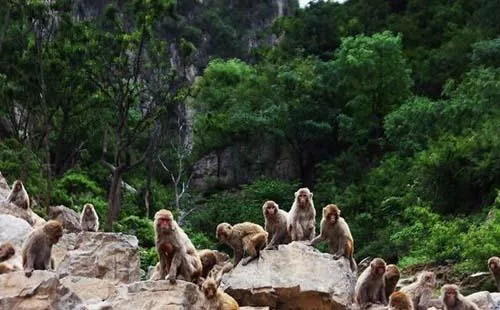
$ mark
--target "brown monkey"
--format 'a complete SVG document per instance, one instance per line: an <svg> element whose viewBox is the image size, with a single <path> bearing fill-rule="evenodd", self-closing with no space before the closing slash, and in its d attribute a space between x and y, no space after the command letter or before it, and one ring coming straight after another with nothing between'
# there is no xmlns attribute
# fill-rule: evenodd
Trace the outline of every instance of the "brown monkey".
<svg viewBox="0 0 500 310"><path fill-rule="evenodd" d="M459 291L458 286L453 284L445 284L441 289L441 296L440 298L444 306L444 310L479 310L479 308L476 304L472 302L467 300Z"/></svg>
<svg viewBox="0 0 500 310"><path fill-rule="evenodd" d="M13 245L9 242L7 242L1 245L0 246L0 274L8 273L9 272L16 271L18 268L10 263L4 262L9 259L13 256L15 255L15 249Z"/></svg>
<svg viewBox="0 0 500 310"><path fill-rule="evenodd" d="M205 296L210 302L212 307L209 309L220 310L238 310L239 306L235 299L229 295L219 288L222 275L225 271L222 268L221 270L214 272L214 270L210 273L209 277L202 283L201 288Z"/></svg>
<svg viewBox="0 0 500 310"><path fill-rule="evenodd" d="M386 266L386 271L384 275L385 279L386 293L386 297L389 298L389 297L395 290L395 289L400 277L400 272L399 268L395 265L394 264L390 264ZM400 299L399 296L398 299Z"/></svg>
<svg viewBox="0 0 500 310"><path fill-rule="evenodd" d="M292 241L312 240L315 236L315 219L316 213L313 201L313 193L307 188L300 188L295 194L295 200L288 215L287 224L288 232Z"/></svg>
<svg viewBox="0 0 500 310"><path fill-rule="evenodd" d="M287 221L288 213L285 211L280 209L277 203L271 200L265 202L262 208L265 221L265 229L268 234L268 244L266 249L276 249L279 244L285 244L289 243L290 239L288 235L287 228Z"/></svg>
<svg viewBox="0 0 500 310"><path fill-rule="evenodd" d="M359 277L356 284L355 291L355 299L360 307L362 309L366 309L372 304L378 304L387 305L387 299L385 293L385 280L384 276L386 269L386 262L381 258L375 258Z"/></svg>
<svg viewBox="0 0 500 310"><path fill-rule="evenodd" d="M221 223L217 226L216 233L216 238L221 242L233 248L235 266L242 260L242 265L246 265L253 259L258 257L261 250L266 247L267 237L267 233L260 225L248 222L240 223L233 226L227 223ZM249 255L243 259L245 252Z"/></svg>
<svg viewBox="0 0 500 310"><path fill-rule="evenodd" d="M413 310L413 307L412 302L410 298L406 293L399 291L394 291L396 292L392 292L389 298L389 310Z"/></svg>
<svg viewBox="0 0 500 310"><path fill-rule="evenodd" d="M53 264L51 261L51 254L52 246L57 243L63 234L63 227L61 223L54 220L50 220L42 227L36 229L30 234L23 248L22 254L24 271L26 276L29 278L34 270L52 270Z"/></svg>
<svg viewBox="0 0 500 310"><path fill-rule="evenodd" d="M7 260L15 254L15 249L13 245L9 242L7 242L0 245L0 262Z"/></svg>
<svg viewBox="0 0 500 310"><path fill-rule="evenodd" d="M497 285L497 289L500 293L500 258L496 256L494 256L488 259L488 267L495 279Z"/></svg>
<svg viewBox="0 0 500 310"><path fill-rule="evenodd" d="M165 279L168 272L168 279L171 284L175 284L178 274L186 281L191 282L197 282L202 272L202 264L197 252L191 241L182 229L178 225L174 219L172 213L167 210L163 209L156 212L154 223L156 239L156 248L159 258L160 264L159 279Z"/></svg>
<svg viewBox="0 0 500 310"><path fill-rule="evenodd" d="M434 273L429 271L423 271L417 276L417 281L406 286L401 288L400 292L401 291L408 294L412 300L413 306L416 310L425 310L430 307L442 308L442 303L436 298L432 298L433 291L436 285L436 277Z"/></svg>
<svg viewBox="0 0 500 310"><path fill-rule="evenodd" d="M89 203L86 203L83 207L83 209L80 216L80 222L82 231L90 231L97 232L99 228L99 219L97 214L93 205Z"/></svg>
<svg viewBox="0 0 500 310"><path fill-rule="evenodd" d="M216 250L215 250L206 249L198 251L198 252L202 265L202 278L206 278L209 272L213 269L215 265L219 264L223 264L225 262L229 260L229 255L223 252L216 251Z"/></svg>
<svg viewBox="0 0 500 310"><path fill-rule="evenodd" d="M27 192L21 180L16 180L13 185L11 190L6 200L7 203L12 203L19 207L23 208L24 209L28 209L30 206L30 200Z"/></svg>
<svg viewBox="0 0 500 310"><path fill-rule="evenodd" d="M328 250L330 254L333 254L333 259L338 259L342 256L345 256L349 261L351 270L355 271L357 267L353 256L354 248L353 239L348 225L344 219L340 215L341 211L335 204L329 204L323 208L323 215L320 228L320 235L315 238L311 241L311 245L313 246L322 241L328 241Z"/></svg>

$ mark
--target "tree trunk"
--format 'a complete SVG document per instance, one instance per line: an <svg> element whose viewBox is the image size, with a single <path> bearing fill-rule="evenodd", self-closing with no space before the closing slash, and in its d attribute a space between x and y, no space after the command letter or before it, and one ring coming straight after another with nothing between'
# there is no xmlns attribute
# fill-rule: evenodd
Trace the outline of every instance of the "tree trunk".
<svg viewBox="0 0 500 310"><path fill-rule="evenodd" d="M119 167L114 169L112 173L111 184L108 197L108 209L105 226L105 231L111 231L113 223L118 219L121 211L121 189L122 177L123 169Z"/></svg>

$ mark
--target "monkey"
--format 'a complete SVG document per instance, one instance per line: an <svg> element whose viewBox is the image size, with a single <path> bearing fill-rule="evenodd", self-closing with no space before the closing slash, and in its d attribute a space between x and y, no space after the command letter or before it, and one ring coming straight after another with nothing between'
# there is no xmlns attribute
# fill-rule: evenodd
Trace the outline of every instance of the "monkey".
<svg viewBox="0 0 500 310"><path fill-rule="evenodd" d="M12 189L9 194L5 201L8 203L12 203L19 207L20 207L26 210L29 209L30 205L30 200L27 192L21 180L16 180L13 184Z"/></svg>
<svg viewBox="0 0 500 310"><path fill-rule="evenodd" d="M0 246L0 274L2 274L18 270L17 266L14 265L7 262L6 261L15 255L15 249L13 245L9 242L7 242L1 245Z"/></svg>
<svg viewBox="0 0 500 310"><path fill-rule="evenodd" d="M442 308L441 302L436 298L432 298L433 290L436 285L436 277L434 273L429 271L422 271L418 276L416 281L406 286L401 288L400 292L401 291L407 294L412 299L413 307L417 310L425 310L430 307Z"/></svg>
<svg viewBox="0 0 500 310"><path fill-rule="evenodd" d="M206 279L208 274L216 265L221 264L229 260L229 255L223 252L216 251L216 250L215 250L206 249L198 251L198 252L202 265L202 272L201 276Z"/></svg>
<svg viewBox="0 0 500 310"><path fill-rule="evenodd" d="M291 239L291 241L300 241L307 240L311 241L315 236L315 221L316 213L313 201L313 193L307 188L301 188L295 192L295 200L288 215L287 224L287 229Z"/></svg>
<svg viewBox="0 0 500 310"><path fill-rule="evenodd" d="M497 289L500 293L500 257L494 256L488 259L488 267L495 279L497 285Z"/></svg>
<svg viewBox="0 0 500 310"><path fill-rule="evenodd" d="M285 244L289 243L290 239L288 235L287 226L287 220L288 214L286 211L279 209L279 205L275 202L271 200L265 202L262 208L265 221L265 230L268 234L268 246L264 249L276 249L279 244Z"/></svg>
<svg viewBox="0 0 500 310"><path fill-rule="evenodd" d="M212 303L210 309L221 310L238 310L239 306L235 299L225 292L219 287L222 275L226 271L223 269L217 271L213 270L210 272L209 276L201 285L201 289L207 299Z"/></svg>
<svg viewBox="0 0 500 310"><path fill-rule="evenodd" d="M22 254L23 266L26 277L31 277L33 270L53 270L53 264L51 261L51 254L52 246L59 241L63 234L63 227L61 223L55 220L50 220L43 226L35 230L29 235L27 240L23 247Z"/></svg>
<svg viewBox="0 0 500 310"><path fill-rule="evenodd" d="M334 204L329 204L323 208L323 215L320 226L320 234L309 243L313 246L318 243L326 240L328 243L328 250L335 260L339 259L341 256L345 256L349 261L351 270L354 271L358 268L353 256L354 248L353 239L349 227L344 218L340 217L341 210Z"/></svg>
<svg viewBox="0 0 500 310"><path fill-rule="evenodd" d="M406 293L399 291L395 291L390 294L389 301L389 310L413 310L413 306L412 302L410 298ZM398 272L398 276L399 278L399 274Z"/></svg>
<svg viewBox="0 0 500 310"><path fill-rule="evenodd" d="M160 262L159 279L163 279L167 278L171 284L176 284L176 279L179 274L185 281L196 283L202 272L202 263L194 246L191 241L182 229L173 218L173 214L169 210L162 209L156 212L154 222L156 242L156 248Z"/></svg>
<svg viewBox="0 0 500 310"><path fill-rule="evenodd" d="M366 309L372 304L378 304L387 305L387 299L385 293L385 281L384 276L386 269L386 262L381 258L375 258L359 277L356 284L355 291L355 299L361 309Z"/></svg>
<svg viewBox="0 0 500 310"><path fill-rule="evenodd" d="M227 223L221 223L217 226L216 233L216 238L221 242L231 247L234 253L234 264L236 265L241 261L242 265L246 265L252 260L258 257L262 249L266 247L268 234L260 225L248 222L240 223L233 226ZM245 252L249 255L243 259Z"/></svg>
<svg viewBox="0 0 500 310"><path fill-rule="evenodd" d="M476 304L472 302L467 300L460 292L458 286L453 284L447 284L442 286L440 299L442 302L445 310L479 310L479 308Z"/></svg>
<svg viewBox="0 0 500 310"><path fill-rule="evenodd" d="M395 289L400 277L400 272L399 268L395 265L394 264L390 264L386 266L386 271L384 275L386 288L386 296L389 300L389 296L395 291ZM400 300L400 297L398 297L398 300Z"/></svg>
<svg viewBox="0 0 500 310"><path fill-rule="evenodd" d="M97 232L99 228L99 219L96 211L93 205L89 203L86 203L83 207L80 217L80 222L82 231L90 231Z"/></svg>
<svg viewBox="0 0 500 310"><path fill-rule="evenodd" d="M15 255L15 249L13 245L9 242L7 242L0 245L0 262L2 262L9 259L10 258Z"/></svg>

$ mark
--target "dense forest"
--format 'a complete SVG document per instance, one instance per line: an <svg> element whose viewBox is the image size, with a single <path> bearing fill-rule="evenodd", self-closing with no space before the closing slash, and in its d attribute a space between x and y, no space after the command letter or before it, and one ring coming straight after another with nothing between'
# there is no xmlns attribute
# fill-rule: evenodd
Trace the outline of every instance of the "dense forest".
<svg viewBox="0 0 500 310"><path fill-rule="evenodd" d="M39 214L44 215L49 205L64 205L78 211L88 202L95 205L105 230L137 234L141 248L141 263L144 268L156 262L152 216L159 208L171 209L198 248L220 248L214 237L217 223L251 221L263 224L261 205L266 199L276 200L282 209L289 210L298 187L307 186L312 190L318 215L326 203L337 203L354 236L356 260L375 255L401 265L454 262L457 271L486 270L486 259L500 253L500 28L500 2L484 0L425 1L419 0L350 0L343 3L316 1L301 9L294 0L132 0L128 1L10 0L0 7L0 171L11 183L17 178L23 180ZM201 167L211 155L218 164L216 175L204 175ZM231 181L223 178L233 166Z"/></svg>

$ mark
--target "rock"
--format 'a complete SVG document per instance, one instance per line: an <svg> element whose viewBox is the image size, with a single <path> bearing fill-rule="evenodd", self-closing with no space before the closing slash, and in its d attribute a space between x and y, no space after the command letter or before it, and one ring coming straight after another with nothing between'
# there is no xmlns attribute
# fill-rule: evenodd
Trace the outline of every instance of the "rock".
<svg viewBox="0 0 500 310"><path fill-rule="evenodd" d="M207 301L202 293L195 284L179 280L176 285L171 285L166 279L159 281L143 281L125 285L118 286L118 296L111 301L112 309L127 310L161 310L165 309L174 310L194 309L201 310L206 310L210 309Z"/></svg>
<svg viewBox="0 0 500 310"><path fill-rule="evenodd" d="M6 262L13 265L22 270L22 246L24 241L33 230L33 228L25 221L19 218L15 217L11 215L0 214L0 245L8 241L12 243L17 253Z"/></svg>
<svg viewBox="0 0 500 310"><path fill-rule="evenodd" d="M0 197L0 215L10 215L23 220L26 221L29 225L33 225L33 220L32 215L33 213L30 209L26 210L18 207L11 203L4 202L4 198Z"/></svg>
<svg viewBox="0 0 500 310"><path fill-rule="evenodd" d="M496 292L494 293L490 293L491 296L493 301L494 306L494 310L500 310L500 293Z"/></svg>
<svg viewBox="0 0 500 310"><path fill-rule="evenodd" d="M73 233L69 233L67 234L63 234L63 235L57 244L53 245L52 250L52 259L54 260L55 264L55 266L56 270L60 263L65 257L67 252L75 249L77 238L77 234Z"/></svg>
<svg viewBox="0 0 500 310"><path fill-rule="evenodd" d="M460 283L461 292L465 295L471 294L475 292L486 291L490 291L495 289L496 287L495 281L490 272L479 272L466 277Z"/></svg>
<svg viewBox="0 0 500 310"><path fill-rule="evenodd" d="M347 309L350 305L353 298L356 274L350 271L349 262L345 257L335 261L330 254L321 253L315 249L300 242L294 242L288 245L280 245L278 250L263 250L259 259L251 262L245 266L239 265L231 272L223 276L223 288L243 306L268 306L274 310L279 304L279 309Z"/></svg>
<svg viewBox="0 0 500 310"><path fill-rule="evenodd" d="M81 310L86 309L81 299L61 283L55 273L44 271L35 270L30 278L25 277L24 272L16 272L0 275L0 309L30 310L49 310L68 309Z"/></svg>
<svg viewBox="0 0 500 310"><path fill-rule="evenodd" d="M108 281L95 278L75 277L69 276L61 279L61 283L66 287L70 289L76 294L84 301L86 305L91 306L91 305L97 307L98 305L102 306L104 301L104 303L109 303L109 300L117 296L117 291L116 287L112 283Z"/></svg>
<svg viewBox="0 0 500 310"><path fill-rule="evenodd" d="M80 220L80 215L75 211L62 205L56 206L49 207L49 219L57 220L63 224L63 227L66 231L75 233L81 231Z"/></svg>
<svg viewBox="0 0 500 310"><path fill-rule="evenodd" d="M246 306L244 307L240 307L240 310L268 310L271 308L267 307L256 307Z"/></svg>
<svg viewBox="0 0 500 310"><path fill-rule="evenodd" d="M34 229L38 228L42 226L47 222L37 214L30 209L29 211L31 216L32 226Z"/></svg>
<svg viewBox="0 0 500 310"><path fill-rule="evenodd" d="M57 268L58 274L62 277L71 275L110 280L114 284L121 283L129 283L139 281L140 277L140 269L138 245L138 239L134 236L115 233L93 232L81 232L77 236L74 248L67 251L66 255Z"/></svg>
<svg viewBox="0 0 500 310"><path fill-rule="evenodd" d="M278 144L271 145L265 144L261 144L256 146L240 145L236 145L230 146L218 151L211 152L200 159L194 164L191 185L195 188L202 191L210 190L217 186L232 187L254 181L263 175L281 179L290 180L297 179L300 175L299 166L296 162L293 152L282 145Z"/></svg>
<svg viewBox="0 0 500 310"><path fill-rule="evenodd" d="M482 310L493 310L494 306L494 303L491 294L487 291L480 291L482 292L477 292L472 294L465 297L468 301L470 301L474 303Z"/></svg>

